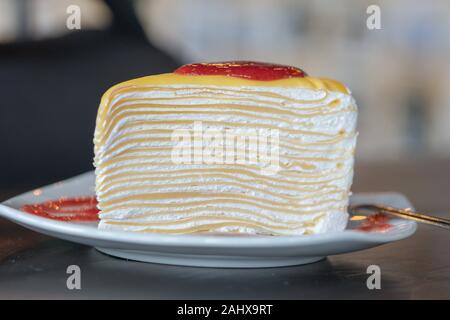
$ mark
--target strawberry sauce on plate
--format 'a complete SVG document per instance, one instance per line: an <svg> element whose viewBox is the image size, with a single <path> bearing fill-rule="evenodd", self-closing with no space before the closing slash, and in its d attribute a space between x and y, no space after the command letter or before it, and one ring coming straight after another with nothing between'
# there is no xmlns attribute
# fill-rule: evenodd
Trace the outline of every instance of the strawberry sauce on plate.
<svg viewBox="0 0 450 320"><path fill-rule="evenodd" d="M62 221L95 221L99 220L98 215L99 211L97 207L97 200L95 196L85 196L83 197L61 198L56 200L52 200L41 203L24 205L21 209L25 212L50 219Z"/></svg>

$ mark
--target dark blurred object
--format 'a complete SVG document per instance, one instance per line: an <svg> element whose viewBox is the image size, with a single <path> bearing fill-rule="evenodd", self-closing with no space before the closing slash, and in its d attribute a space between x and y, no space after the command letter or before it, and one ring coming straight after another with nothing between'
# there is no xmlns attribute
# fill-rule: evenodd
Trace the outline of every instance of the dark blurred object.
<svg viewBox="0 0 450 320"><path fill-rule="evenodd" d="M167 55L154 47L148 40L135 14L132 1L116 0L105 0L113 15L113 24L105 31L77 31L56 39L0 45L0 85L1 89L0 112L0 190L23 190L72 176L92 169L93 147L92 141L98 104L102 93L109 87L117 83L131 78L170 71L177 67L177 63Z"/></svg>

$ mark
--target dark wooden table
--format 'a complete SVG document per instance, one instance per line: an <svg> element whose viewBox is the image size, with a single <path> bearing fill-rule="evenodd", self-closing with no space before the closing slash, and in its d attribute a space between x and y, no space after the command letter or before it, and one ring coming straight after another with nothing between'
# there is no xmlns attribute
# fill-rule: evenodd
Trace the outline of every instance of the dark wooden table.
<svg viewBox="0 0 450 320"><path fill-rule="evenodd" d="M305 266L263 269L216 269L181 267L133 262L117 259L101 254L92 248L47 237L25 229L4 220L0 220L0 298L30 298L34 299L59 298L67 299L84 298L167 298L186 299L207 298L238 299L242 298L285 299L450 299L450 231L421 224L415 236L405 240L364 251L331 257L323 261ZM398 191L406 194L419 210L431 212L443 217L450 218L450 161L411 160L407 163L395 163L379 165L358 165L356 169L354 191ZM66 267L73 264L80 266L82 274L82 290L68 290L66 286ZM369 290L366 285L368 275L366 271L369 265L378 265L381 269L381 290ZM11 195L14 191L6 190L2 196Z"/></svg>

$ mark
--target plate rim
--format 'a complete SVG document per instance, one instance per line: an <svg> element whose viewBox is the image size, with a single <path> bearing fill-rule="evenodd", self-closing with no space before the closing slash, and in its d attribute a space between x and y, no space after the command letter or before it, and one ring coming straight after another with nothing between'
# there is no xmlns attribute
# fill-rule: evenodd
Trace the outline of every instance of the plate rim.
<svg viewBox="0 0 450 320"><path fill-rule="evenodd" d="M381 244L404 239L414 234L417 229L417 222L406 220L408 227L399 228L393 233L369 233L353 230L346 230L313 235L271 236L262 236L236 235L230 236L208 235L172 235L152 233L133 233L124 231L108 230L100 230L90 225L88 232L85 224L71 223L53 220L33 215L12 207L4 203L28 193L26 192L0 204L0 216L32 230L43 233L47 231L56 234L79 237L92 240L111 241L129 244L166 246L189 247L232 248L263 248L267 247L274 248L328 243L332 241L356 241L368 243L377 243ZM76 177L63 181L76 179Z"/></svg>
<svg viewBox="0 0 450 320"><path fill-rule="evenodd" d="M292 235L270 236L235 235L231 236L189 234L185 235L174 235L151 233L136 233L114 230L101 230L89 225L89 232L83 223L70 223L44 218L27 213L11 206L12 201L30 194L34 189L28 191L15 196L0 203L0 216L32 230L43 233L50 232L54 234L61 234L74 237L81 237L85 239L117 242L129 244L163 246L222 248L270 248L300 246L308 246L314 244L322 244L337 240L342 241L356 241L373 244L381 244L405 239L415 233L417 229L417 222L410 220L400 219L406 222L406 227L398 228L394 232L378 233L370 233L347 229L342 231L310 235ZM63 184L73 183L93 175L95 171L90 171L38 188L43 190L56 188ZM368 193L356 193L360 195L392 195L400 196L410 203L406 196L398 192L372 192Z"/></svg>

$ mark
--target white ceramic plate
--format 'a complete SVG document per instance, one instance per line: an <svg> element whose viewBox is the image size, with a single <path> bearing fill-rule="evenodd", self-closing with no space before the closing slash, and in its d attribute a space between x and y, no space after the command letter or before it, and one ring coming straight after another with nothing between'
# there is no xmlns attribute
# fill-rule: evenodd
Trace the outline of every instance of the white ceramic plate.
<svg viewBox="0 0 450 320"><path fill-rule="evenodd" d="M0 207L0 215L29 229L58 238L95 247L100 251L110 255L133 260L168 264L210 267L273 267L303 264L317 261L327 256L365 249L409 237L416 231L416 222L400 219L391 220L393 227L385 232L363 232L352 229L353 225L351 220L347 231L307 236L257 236L181 235L141 234L116 231L98 230L95 223L79 223L55 221L19 211L23 205L64 197L94 195L94 175L92 171L79 176L17 196L4 202ZM403 208L412 208L411 204L403 195L396 193L376 193L372 194L356 194L351 197L351 203L378 203Z"/></svg>

